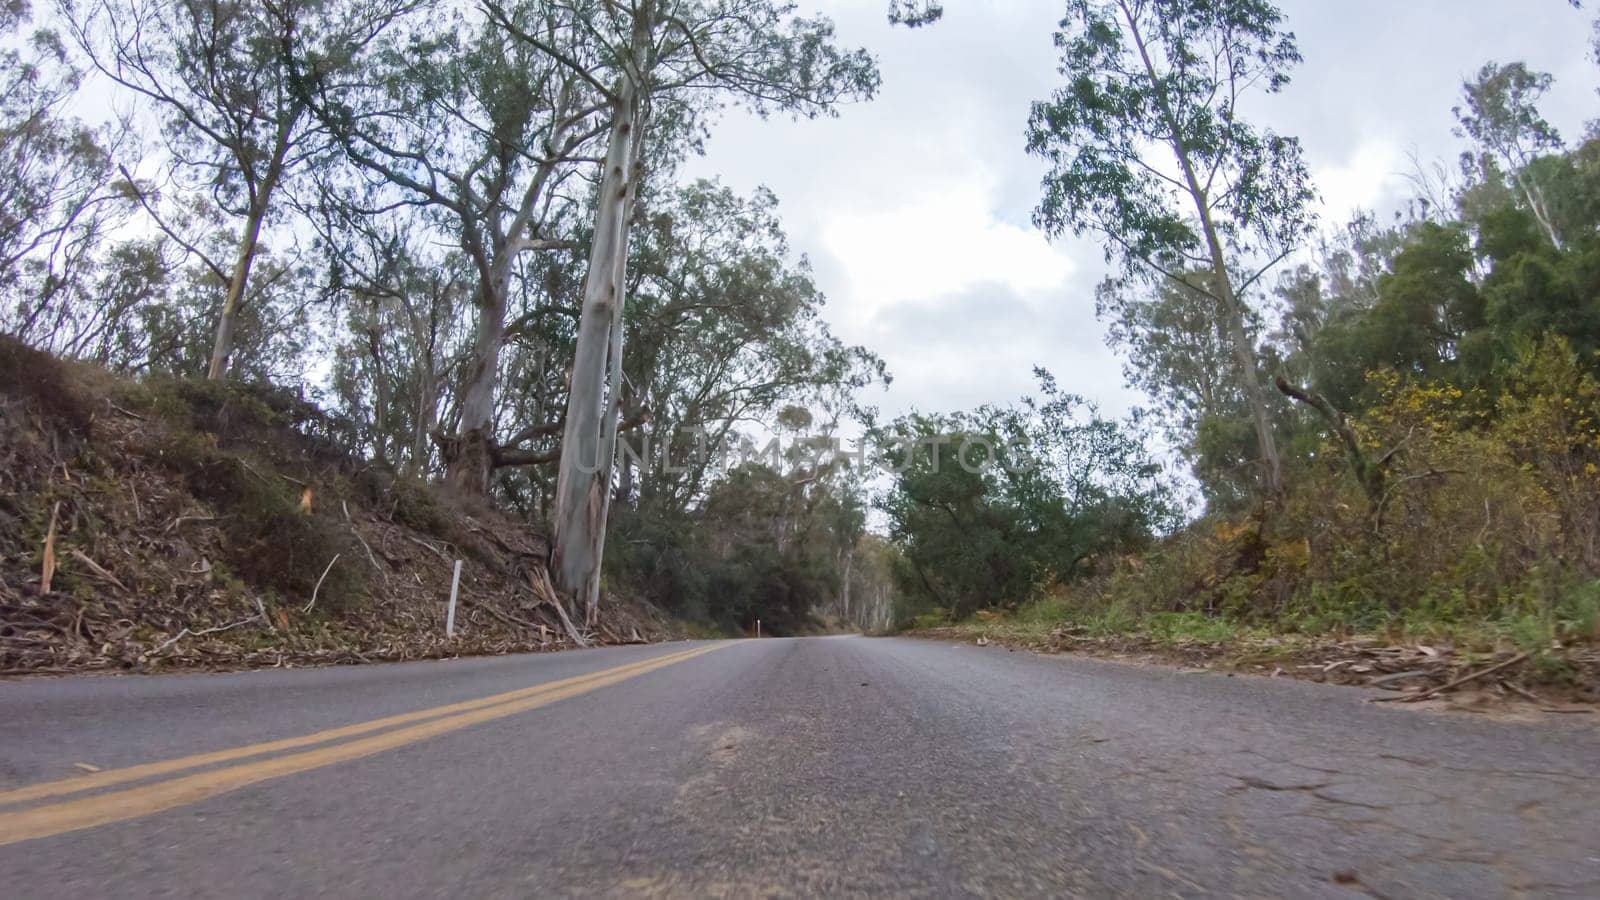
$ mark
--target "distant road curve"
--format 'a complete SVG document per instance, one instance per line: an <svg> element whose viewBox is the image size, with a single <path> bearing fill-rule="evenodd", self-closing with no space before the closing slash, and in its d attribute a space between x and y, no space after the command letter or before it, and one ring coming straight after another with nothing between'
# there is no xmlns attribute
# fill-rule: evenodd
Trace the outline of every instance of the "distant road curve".
<svg viewBox="0 0 1600 900"><path fill-rule="evenodd" d="M1401 897L1600 896L1600 729L1587 717L1528 725L1373 706L1358 690L894 639L824 638L685 643L513 657L333 669L0 682L0 888L7 897L116 897L957 896L1254 896Z"/></svg>

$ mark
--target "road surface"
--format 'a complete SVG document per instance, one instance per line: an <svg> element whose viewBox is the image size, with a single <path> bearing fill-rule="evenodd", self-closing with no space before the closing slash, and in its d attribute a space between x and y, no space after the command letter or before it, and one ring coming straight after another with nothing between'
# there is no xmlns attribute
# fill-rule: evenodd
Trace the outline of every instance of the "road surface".
<svg viewBox="0 0 1600 900"><path fill-rule="evenodd" d="M1369 705L1357 689L1205 674L912 640L824 638L681 644L356 668L152 677L98 677L0 683L0 891L9 897L111 897L978 896L1260 896L1395 897L1600 896L1600 732L1587 716L1523 725Z"/></svg>

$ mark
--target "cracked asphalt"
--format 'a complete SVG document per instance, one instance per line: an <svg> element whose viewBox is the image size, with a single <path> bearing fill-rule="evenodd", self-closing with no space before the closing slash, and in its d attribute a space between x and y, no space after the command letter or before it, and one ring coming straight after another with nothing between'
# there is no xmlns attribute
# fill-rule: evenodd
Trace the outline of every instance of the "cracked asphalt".
<svg viewBox="0 0 1600 900"><path fill-rule="evenodd" d="M1600 731L1588 715L1519 724L1370 704L1362 690L909 640L828 638L672 645L344 669L0 683L0 791L268 741L539 687L564 685L411 740L403 725L379 752L338 755L364 738L338 736L308 751L262 751L268 762L301 752L299 769L217 790L254 761L198 764L172 805L145 813L116 804L148 803L175 774L76 796L0 804L0 882L7 897L896 896L1600 897ZM26 829L66 820L99 797L113 812L41 838Z"/></svg>

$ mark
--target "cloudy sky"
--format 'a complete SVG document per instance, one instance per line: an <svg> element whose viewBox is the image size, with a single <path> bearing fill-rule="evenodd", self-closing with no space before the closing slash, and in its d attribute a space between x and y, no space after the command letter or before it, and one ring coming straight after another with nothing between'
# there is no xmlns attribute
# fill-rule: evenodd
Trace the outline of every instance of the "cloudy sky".
<svg viewBox="0 0 1600 900"><path fill-rule="evenodd" d="M866 345L886 358L896 383L874 400L886 412L949 410L1015 399L1031 389L1033 365L1049 367L1066 387L1119 412L1141 399L1129 392L1094 314L1093 289L1107 272L1100 247L1088 239L1050 242L1030 225L1043 167L1024 153L1022 134L1030 102L1047 96L1058 82L1051 36L1064 4L1059 0L948 0L946 18L935 27L911 31L886 25L883 0L801 0L802 9L824 11L836 20L842 42L868 47L879 59L884 84L879 98L821 122L763 121L735 112L716 126L705 156L690 163L690 176L717 177L742 192L763 184L776 191L793 247L808 255L829 301L826 317L843 340ZM1306 60L1289 89L1260 108L1258 123L1301 138L1331 224L1358 208L1390 212L1407 198L1412 159L1450 162L1461 150L1451 128L1462 81L1488 60L1521 60L1558 78L1544 111L1570 141L1600 112L1600 69L1588 58L1591 12L1576 12L1563 0L1282 0Z"/></svg>

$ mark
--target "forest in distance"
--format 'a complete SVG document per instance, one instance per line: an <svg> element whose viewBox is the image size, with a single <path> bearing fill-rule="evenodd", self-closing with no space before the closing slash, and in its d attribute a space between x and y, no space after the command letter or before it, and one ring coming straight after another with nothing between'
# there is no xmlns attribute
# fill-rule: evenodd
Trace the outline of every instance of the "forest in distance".
<svg viewBox="0 0 1600 900"><path fill-rule="evenodd" d="M489 510L538 537L560 618L592 627L623 597L713 631L895 630L1003 617L1076 632L1221 639L1240 634L1372 634L1539 652L1600 641L1600 123L1565 135L1541 111L1555 79L1518 59L1482 60L1452 108L1458 157L1418 163L1403 211L1327 221L1302 141L1251 119L1261 99L1290 89L1303 60L1294 22L1274 0L1061 0L1054 90L1016 113L1016 147L1043 168L1032 225L1052 240L1087 239L1105 251L1094 307L1141 407L1113 416L1076 392L1065 371L1040 358L1029 396L968 407L885 414L873 404L894 373L876 351L838 337L804 247L792 246L776 194L684 174L730 107L805 120L873 101L882 81L872 50L843 45L828 18L773 0L0 0L0 358L0 372L28 370L36 353L114 378L123 413L259 404L315 407L315 436L396 497L428 496L429 510ZM379 576L343 582L331 562L246 609L333 612L319 592L340 590L346 606L381 603L386 569L360 535L341 551ZM0 552L35 574L58 530L59 496L40 486L35 503L0 503ZM951 28L940 4L893 0L884 12L896 28ZM184 444L184 457L209 466L216 437ZM1543 0L1588 29L1592 11L1568 0ZM311 510L313 487L295 482L283 502ZM0 431L29 428L14 411L0 415ZM207 503L237 500L210 481Z"/></svg>

